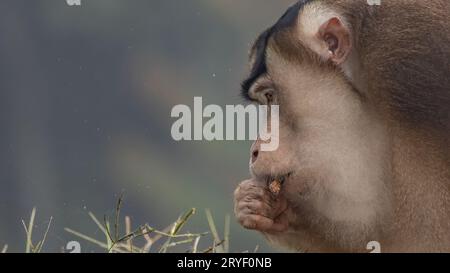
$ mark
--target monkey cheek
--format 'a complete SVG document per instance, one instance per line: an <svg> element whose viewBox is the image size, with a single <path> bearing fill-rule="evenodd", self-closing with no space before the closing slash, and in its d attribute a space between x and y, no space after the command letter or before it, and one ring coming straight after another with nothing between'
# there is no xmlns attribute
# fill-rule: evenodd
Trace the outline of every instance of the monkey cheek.
<svg viewBox="0 0 450 273"><path fill-rule="evenodd" d="M273 234L285 231L289 228L288 227L287 222L283 220L279 222L261 215L250 214L243 212L238 215L238 222L246 229L259 231L264 233Z"/></svg>
<svg viewBox="0 0 450 273"><path fill-rule="evenodd" d="M260 215L249 214L245 214L238 218L239 219L239 223L245 228L250 230L267 231L271 229L273 225L273 220L270 219Z"/></svg>

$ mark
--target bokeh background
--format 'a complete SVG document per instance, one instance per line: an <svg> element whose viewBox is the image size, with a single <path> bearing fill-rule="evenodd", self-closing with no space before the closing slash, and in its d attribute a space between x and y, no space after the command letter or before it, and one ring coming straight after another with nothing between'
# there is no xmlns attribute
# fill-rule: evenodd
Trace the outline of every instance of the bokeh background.
<svg viewBox="0 0 450 273"><path fill-rule="evenodd" d="M100 216L113 213L116 201L121 192L126 193L122 215L130 215L134 224L148 223L158 228L164 228L190 207L196 207L199 211L186 229L190 231L208 231L204 208L210 208L221 233L226 213L232 215L232 193L238 182L248 177L248 153L250 142L229 141L219 142L174 142L169 132L174 121L170 116L171 107L178 104L193 105L193 96L202 96L204 104L238 104L243 102L239 95L239 84L245 75L247 55L250 45L260 32L273 23L293 0L82 0L81 7L68 6L65 0L0 0L0 247L8 243L10 252L20 252L25 250L25 233L20 220L27 220L33 207L37 208L35 236L42 236L50 216L55 217L43 251L60 252L67 242L76 238L63 230L68 227L102 239L101 233L87 215L89 210ZM237 225L232 216L230 249L235 252L252 251L259 244L259 251L273 251L257 233L246 231ZM101 251L93 245L82 242L82 252Z"/></svg>

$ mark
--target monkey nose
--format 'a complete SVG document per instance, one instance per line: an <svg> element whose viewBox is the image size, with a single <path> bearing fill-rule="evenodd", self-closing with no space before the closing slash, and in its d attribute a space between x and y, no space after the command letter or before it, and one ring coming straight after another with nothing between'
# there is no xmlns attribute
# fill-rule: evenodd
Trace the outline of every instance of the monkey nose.
<svg viewBox="0 0 450 273"><path fill-rule="evenodd" d="M251 164L253 164L257 161L258 157L260 154L260 141L258 138L252 145L251 150L250 148L251 156Z"/></svg>
<svg viewBox="0 0 450 273"><path fill-rule="evenodd" d="M252 164L255 163L256 159L257 160L259 153L259 149L258 151L257 149L253 151L252 154L252 161L251 159Z"/></svg>

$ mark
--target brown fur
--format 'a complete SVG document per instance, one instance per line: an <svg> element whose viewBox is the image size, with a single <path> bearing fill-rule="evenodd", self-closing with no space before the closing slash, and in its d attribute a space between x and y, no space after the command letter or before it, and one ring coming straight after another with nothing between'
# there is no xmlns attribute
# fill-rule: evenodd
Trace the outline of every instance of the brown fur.
<svg viewBox="0 0 450 273"><path fill-rule="evenodd" d="M246 186L236 190L236 215L243 226L261 231L271 243L293 249L325 252L348 251L365 251L365 243L371 240L379 241L384 252L424 252L450 251L450 12L450 1L409 0L383 1L381 6L368 6L365 1L349 0L315 0L307 4L317 4L340 15L351 30L353 41L354 62L341 67L324 61L298 37L300 25L291 25L274 33L268 43L262 78L277 91L275 100L280 104L280 150L269 153L260 153L258 160L251 164L252 179L245 182ZM255 193L256 189L265 187L264 178L289 172L296 172L283 187L280 200L270 200ZM349 79L345 69L352 69L357 72ZM257 141L251 150L259 149ZM280 204L289 204L282 211Z"/></svg>
<svg viewBox="0 0 450 273"><path fill-rule="evenodd" d="M363 4L359 1L340 0L326 1L329 6L338 8L349 21L353 28L356 50L360 53L362 66L365 71L369 85L368 96L383 105L382 109L388 112L394 121L406 121L413 127L419 126L426 130L436 130L449 132L450 126L450 2L445 0L430 1L424 0L407 0L383 1L381 6L371 6Z"/></svg>

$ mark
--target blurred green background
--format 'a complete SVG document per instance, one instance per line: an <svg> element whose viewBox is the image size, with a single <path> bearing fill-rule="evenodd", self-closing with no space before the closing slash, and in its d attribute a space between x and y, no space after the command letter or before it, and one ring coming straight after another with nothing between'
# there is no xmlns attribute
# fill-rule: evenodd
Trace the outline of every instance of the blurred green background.
<svg viewBox="0 0 450 273"><path fill-rule="evenodd" d="M134 224L149 223L158 228L164 228L190 207L196 207L199 211L187 229L191 231L204 231L208 229L204 208L210 208L221 231L226 214L232 214L232 194L237 183L248 177L248 152L251 142L174 142L169 132L174 121L169 114L175 104L193 105L193 96L202 96L204 104L243 104L239 94L239 84L246 72L247 53L253 40L279 17L292 1L252 0L83 0L80 7L68 6L65 0L0 0L0 180L0 247L7 242L10 252L24 251L25 235L20 219L28 219L32 207L37 206L36 232L38 237L44 231L50 215L55 218L43 251L56 252L74 237L64 231L65 226L101 238L101 234L86 213L92 211L99 215L112 214L119 194L125 192L123 215L130 215ZM235 252L252 251L258 244L261 251L273 251L257 233L246 231L237 225L232 217L230 249ZM95 246L82 242L82 252L99 251Z"/></svg>

